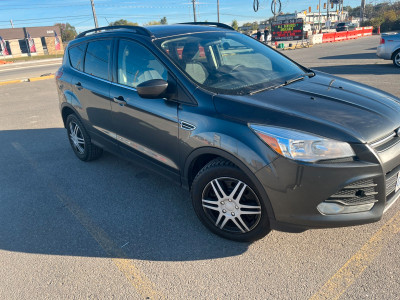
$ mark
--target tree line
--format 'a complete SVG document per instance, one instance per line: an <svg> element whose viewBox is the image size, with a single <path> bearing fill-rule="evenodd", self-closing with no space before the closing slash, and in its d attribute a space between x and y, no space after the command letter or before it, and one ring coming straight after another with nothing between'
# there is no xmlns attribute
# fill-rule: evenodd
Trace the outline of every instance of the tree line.
<svg viewBox="0 0 400 300"><path fill-rule="evenodd" d="M53 26L58 26L60 29L61 34L61 38L63 42L67 42L74 39L77 35L77 32L75 27L68 23L57 23ZM138 23L129 21L124 19L120 19L115 21L108 24L110 26L126 25L133 26L138 26ZM151 21L147 23L143 24L143 26L158 25L163 25L168 24L167 19L165 16L158 21Z"/></svg>

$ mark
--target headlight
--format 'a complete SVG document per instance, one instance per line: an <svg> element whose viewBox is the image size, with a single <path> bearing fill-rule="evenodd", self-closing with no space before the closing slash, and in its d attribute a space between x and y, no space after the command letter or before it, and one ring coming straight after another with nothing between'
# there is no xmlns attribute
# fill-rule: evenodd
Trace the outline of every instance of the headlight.
<svg viewBox="0 0 400 300"><path fill-rule="evenodd" d="M250 127L263 141L279 154L288 158L295 160L310 162L315 162L321 160L343 158L355 156L354 151L348 143L334 140L299 131L277 127L258 125L251 124Z"/></svg>

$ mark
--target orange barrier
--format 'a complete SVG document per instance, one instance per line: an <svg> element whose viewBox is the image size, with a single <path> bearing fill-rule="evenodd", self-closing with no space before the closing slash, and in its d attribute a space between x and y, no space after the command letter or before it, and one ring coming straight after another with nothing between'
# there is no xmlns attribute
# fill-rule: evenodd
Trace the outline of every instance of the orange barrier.
<svg viewBox="0 0 400 300"><path fill-rule="evenodd" d="M363 36L371 36L373 31L373 27L371 26L369 27L363 27Z"/></svg>
<svg viewBox="0 0 400 300"><path fill-rule="evenodd" d="M335 35L335 42L337 41L341 41L349 39L347 37L348 32L344 31L345 32L336 32Z"/></svg>
<svg viewBox="0 0 400 300"><path fill-rule="evenodd" d="M347 39L357 39L358 37L358 32L354 30L355 31L349 31L347 37Z"/></svg>
<svg viewBox="0 0 400 300"><path fill-rule="evenodd" d="M322 39L322 43L333 42L343 41L345 40L356 39L360 37L369 36L371 36L373 31L373 27L371 26L369 27L363 27L357 28L353 31L339 32L324 33Z"/></svg>
<svg viewBox="0 0 400 300"><path fill-rule="evenodd" d="M335 41L335 37L336 33L334 32L330 33L325 33L323 34L322 43L333 42Z"/></svg>

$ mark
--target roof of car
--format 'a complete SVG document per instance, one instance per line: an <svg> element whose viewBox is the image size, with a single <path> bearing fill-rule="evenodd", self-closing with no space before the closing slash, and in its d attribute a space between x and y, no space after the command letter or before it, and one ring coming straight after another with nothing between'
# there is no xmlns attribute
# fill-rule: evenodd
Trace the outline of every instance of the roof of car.
<svg viewBox="0 0 400 300"><path fill-rule="evenodd" d="M126 32L131 32L153 38L165 38L163 37L178 35L190 33L195 33L215 31L222 31L235 30L227 25L219 23L211 23L199 22L197 23L186 23L182 24L166 25L138 26L110 26L106 27L96 28L80 33L76 38L76 39L87 36L89 33L94 34L108 33L119 32L123 31Z"/></svg>
<svg viewBox="0 0 400 300"><path fill-rule="evenodd" d="M146 29L153 33L156 38L161 38L169 36L190 33L206 32L213 31L227 31L228 29L211 25L208 26L204 25L182 24L175 24L173 25L163 25L145 26Z"/></svg>

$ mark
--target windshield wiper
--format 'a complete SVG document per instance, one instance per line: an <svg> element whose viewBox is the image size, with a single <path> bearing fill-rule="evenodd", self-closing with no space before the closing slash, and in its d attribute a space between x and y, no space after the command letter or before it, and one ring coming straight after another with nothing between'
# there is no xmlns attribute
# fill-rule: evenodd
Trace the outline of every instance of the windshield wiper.
<svg viewBox="0 0 400 300"><path fill-rule="evenodd" d="M312 72L307 72L303 74L302 75L302 76L287 80L284 83L260 89L249 93L251 95L253 95L266 90L275 89L279 88L304 79L305 77L309 77L310 78L316 75L315 73L311 71Z"/></svg>
<svg viewBox="0 0 400 300"><path fill-rule="evenodd" d="M305 76L301 76L299 77L288 80L287 79L283 85L284 86L288 85L295 82L302 80L306 77Z"/></svg>
<svg viewBox="0 0 400 300"><path fill-rule="evenodd" d="M297 81L303 80L305 77L309 77L310 78L315 76L315 73L313 72L307 72L302 75L303 76L298 77L285 81L285 83L281 86L285 86L288 85Z"/></svg>

